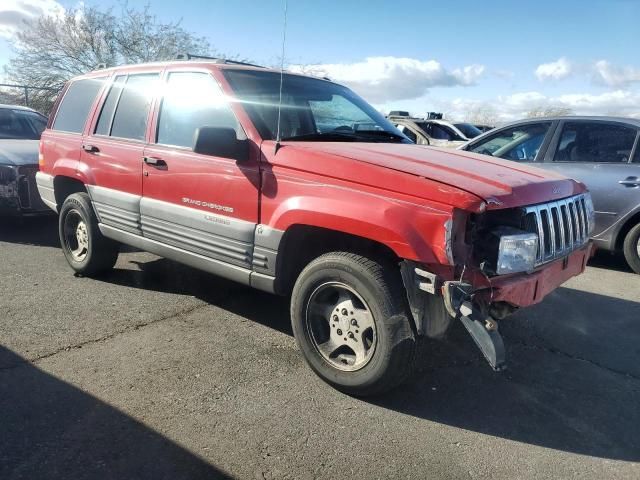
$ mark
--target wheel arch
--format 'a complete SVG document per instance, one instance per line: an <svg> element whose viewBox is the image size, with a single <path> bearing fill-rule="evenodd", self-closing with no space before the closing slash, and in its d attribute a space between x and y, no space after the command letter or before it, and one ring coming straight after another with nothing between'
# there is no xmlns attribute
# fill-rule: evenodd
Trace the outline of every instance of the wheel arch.
<svg viewBox="0 0 640 480"><path fill-rule="evenodd" d="M59 212L66 198L72 194L82 192L87 193L87 189L85 183L81 180L64 175L56 175L53 180L54 188L54 193L58 212Z"/></svg>
<svg viewBox="0 0 640 480"><path fill-rule="evenodd" d="M622 251L625 238L629 232L635 225L640 224L640 209L632 215L626 220L620 229L619 229L615 239L615 251Z"/></svg>
<svg viewBox="0 0 640 480"><path fill-rule="evenodd" d="M275 292L286 295L290 293L297 278L306 265L319 256L334 251L346 251L372 257L393 265L398 266L398 275L400 274L399 265L401 258L387 245L375 240L345 232L328 228L305 224L294 224L285 230L279 245L276 266L276 277Z"/></svg>

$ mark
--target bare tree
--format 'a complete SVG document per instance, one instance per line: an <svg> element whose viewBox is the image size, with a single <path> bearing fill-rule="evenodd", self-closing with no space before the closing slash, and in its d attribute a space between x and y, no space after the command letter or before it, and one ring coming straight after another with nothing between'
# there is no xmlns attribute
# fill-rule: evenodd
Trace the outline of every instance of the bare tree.
<svg viewBox="0 0 640 480"><path fill-rule="evenodd" d="M195 36L182 28L179 21L172 23L162 23L152 14L148 5L141 9L130 8L126 4L117 16L112 9L102 10L97 7L85 6L79 9L67 10L61 15L45 15L27 24L16 35L13 46L14 56L5 69L7 80L13 83L35 87L61 89L65 82L72 77L90 71L101 65L108 67L122 64L171 59L181 52L206 54L212 50L206 38ZM54 94L44 91L35 91L30 103L41 111L49 111Z"/></svg>
<svg viewBox="0 0 640 480"><path fill-rule="evenodd" d="M499 115L496 109L492 106L487 104L483 104L475 107L469 110L465 116L465 121L473 124L480 125L496 126L499 121Z"/></svg>
<svg viewBox="0 0 640 480"><path fill-rule="evenodd" d="M533 108L529 112L525 113L527 118L551 117L558 116L566 116L575 114L571 108L562 106L542 105Z"/></svg>

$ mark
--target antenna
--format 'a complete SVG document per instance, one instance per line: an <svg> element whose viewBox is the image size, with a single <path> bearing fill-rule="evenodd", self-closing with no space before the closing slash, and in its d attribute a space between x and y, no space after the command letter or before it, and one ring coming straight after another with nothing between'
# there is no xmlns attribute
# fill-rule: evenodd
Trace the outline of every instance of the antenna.
<svg viewBox="0 0 640 480"><path fill-rule="evenodd" d="M279 94L278 113L277 120L277 133L276 138L275 153L277 153L280 147L281 133L280 131L281 121L282 93L283 89L284 65L285 54L286 34L287 20L288 0L284 0L284 12L283 31L282 38L281 61L280 77Z"/></svg>

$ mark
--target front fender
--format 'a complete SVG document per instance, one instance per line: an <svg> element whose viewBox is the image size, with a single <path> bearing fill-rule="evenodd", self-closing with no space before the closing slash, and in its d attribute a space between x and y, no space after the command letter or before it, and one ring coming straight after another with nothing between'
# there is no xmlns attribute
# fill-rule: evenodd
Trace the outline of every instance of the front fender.
<svg viewBox="0 0 640 480"><path fill-rule="evenodd" d="M294 225L305 225L323 228L346 233L375 241L389 247L398 257L428 263L449 264L448 243L452 214L452 209L415 204L354 191L340 197L330 194L331 187L325 187L323 197L307 196L297 196L289 198L277 206L268 221L268 226L285 231Z"/></svg>

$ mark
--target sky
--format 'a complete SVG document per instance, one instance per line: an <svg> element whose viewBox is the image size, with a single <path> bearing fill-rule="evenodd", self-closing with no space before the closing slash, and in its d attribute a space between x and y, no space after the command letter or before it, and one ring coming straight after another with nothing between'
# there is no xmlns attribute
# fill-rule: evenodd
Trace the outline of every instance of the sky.
<svg viewBox="0 0 640 480"><path fill-rule="evenodd" d="M550 106L570 108L576 114L610 114L640 117L640 0L525 0L518 2L504 0L439 2L383 0L288 0L285 58L286 68L324 76L350 87L382 111L407 110L416 115L438 110L459 121L484 115L504 121L520 118L532 109ZM130 7L148 4L161 21L180 21L184 29L206 38L219 53L238 56L265 65L277 64L281 58L284 0L149 0L141 1L129 0ZM0 67L12 56L11 44L14 33L38 15L83 6L78 1L54 0L0 0ZM123 1L101 0L98 5L119 10Z"/></svg>

